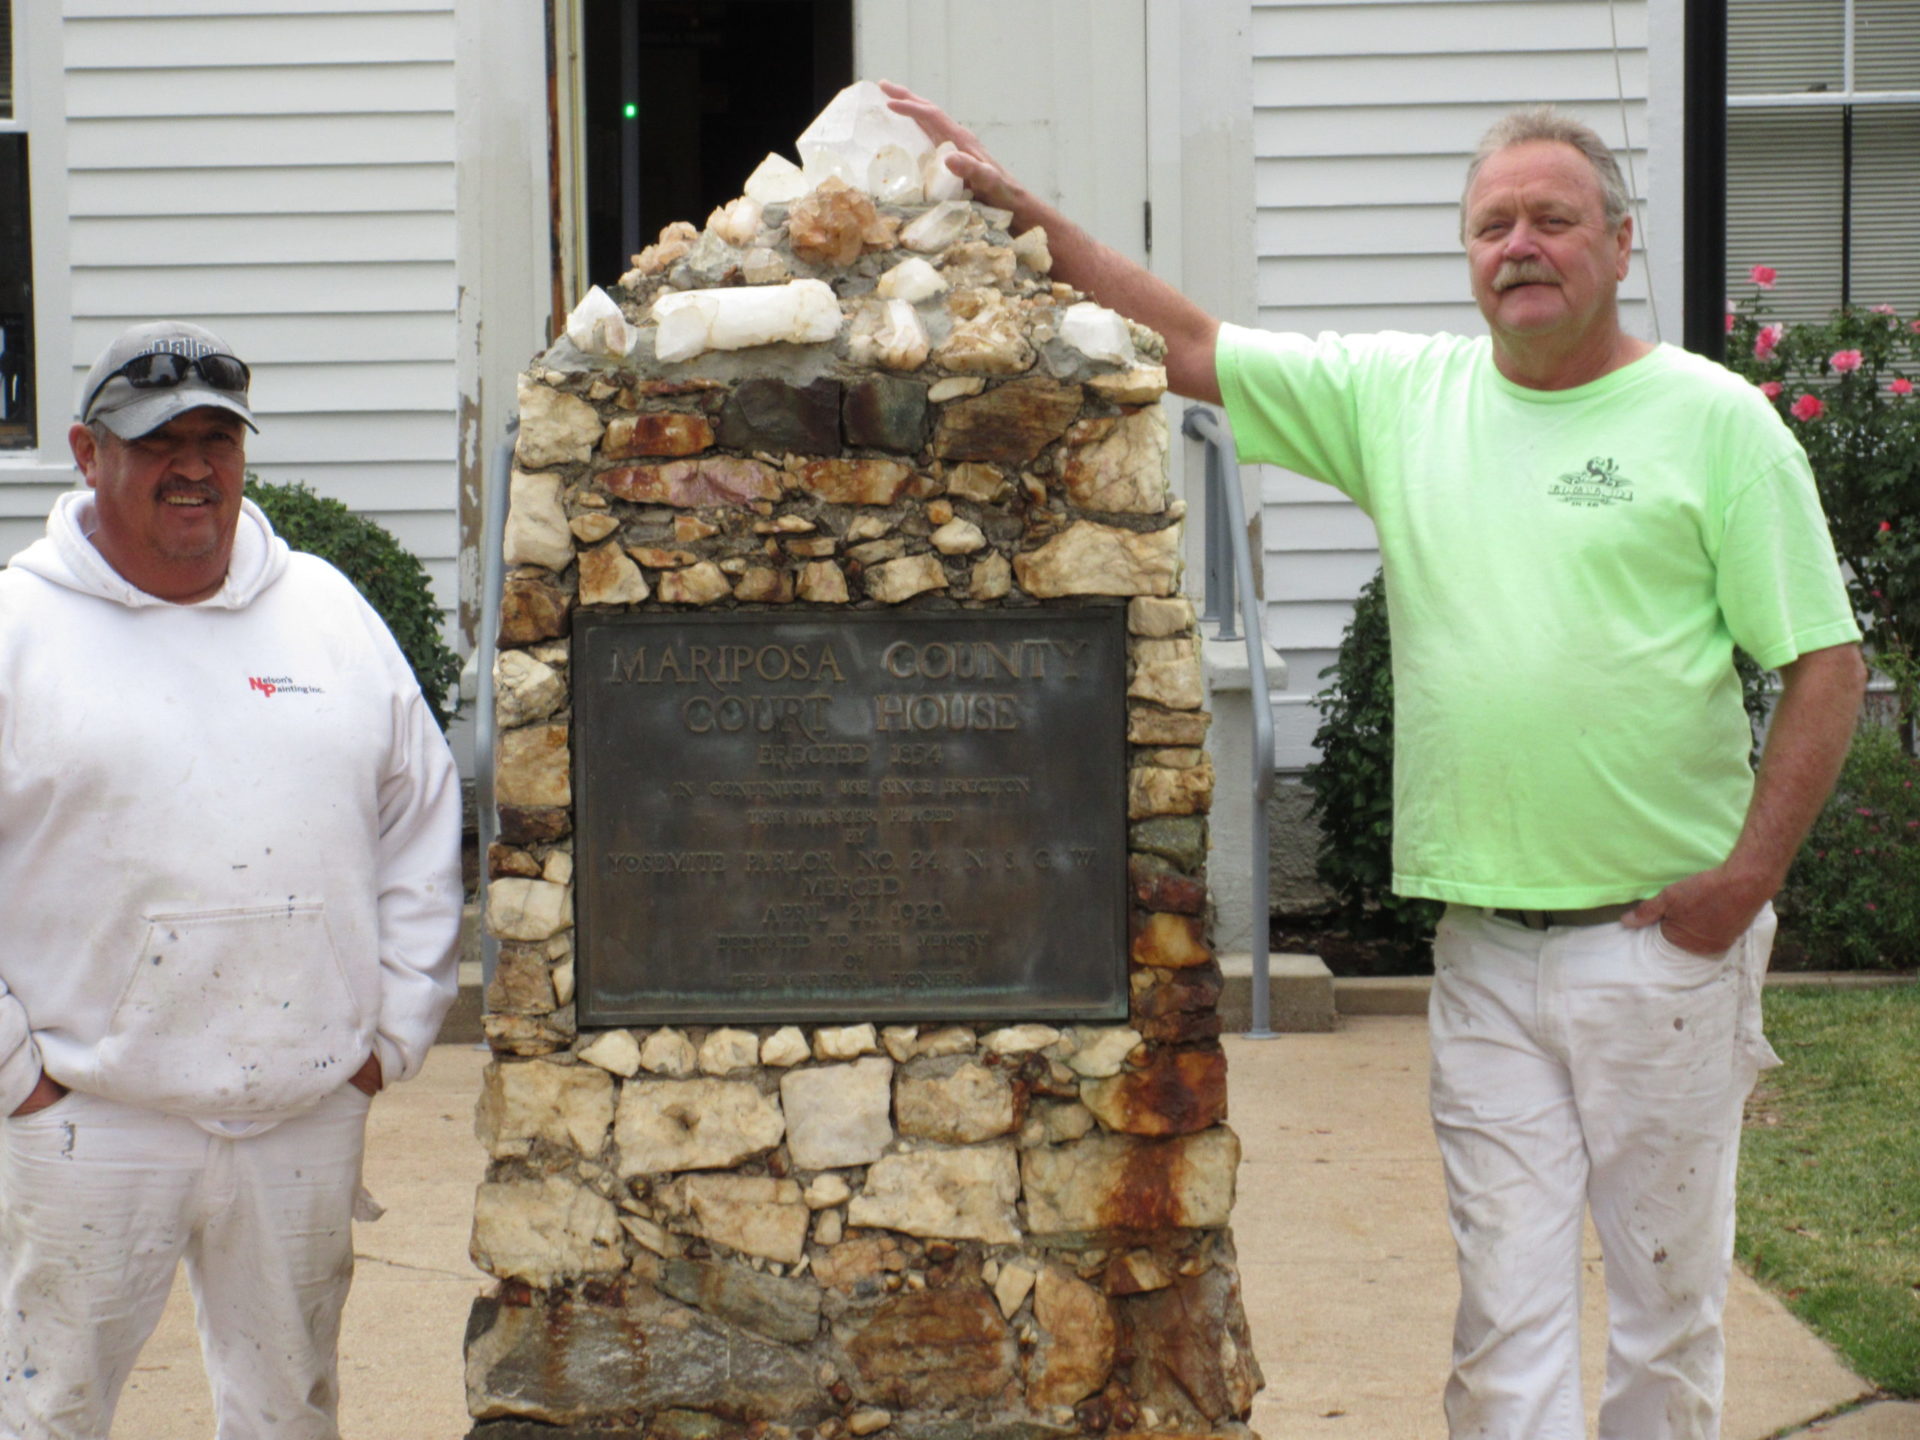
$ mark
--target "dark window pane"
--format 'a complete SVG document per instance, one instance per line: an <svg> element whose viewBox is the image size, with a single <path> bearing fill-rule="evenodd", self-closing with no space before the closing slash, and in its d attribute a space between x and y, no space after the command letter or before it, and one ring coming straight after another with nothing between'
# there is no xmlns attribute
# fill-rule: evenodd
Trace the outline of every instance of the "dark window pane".
<svg viewBox="0 0 1920 1440"><path fill-rule="evenodd" d="M1844 183L1844 114L1837 108L1736 109L1728 114L1727 153L1727 295L1737 300L1751 296L1750 267L1760 263L1778 271L1777 287L1766 299L1773 318L1804 322L1820 320L1842 300Z"/></svg>
<svg viewBox="0 0 1920 1440"><path fill-rule="evenodd" d="M27 136L19 134L0 134L0 449L31 448L36 444L32 329L32 294L27 153Z"/></svg>
<svg viewBox="0 0 1920 1440"><path fill-rule="evenodd" d="M12 9L11 0L0 0L0 120L14 119Z"/></svg>
<svg viewBox="0 0 1920 1440"><path fill-rule="evenodd" d="M1916 200L1916 169L1920 162L1920 106L1864 106L1855 111L1851 296L1856 304L1891 304L1908 317L1920 311L1920 201Z"/></svg>
<svg viewBox="0 0 1920 1440"><path fill-rule="evenodd" d="M609 284L628 269L631 254L653 242L662 226L678 219L703 227L711 209L738 196L746 179L770 150L793 156L793 141L833 94L852 80L851 0L598 0L583 7L582 66L584 83L585 227L590 282Z"/></svg>

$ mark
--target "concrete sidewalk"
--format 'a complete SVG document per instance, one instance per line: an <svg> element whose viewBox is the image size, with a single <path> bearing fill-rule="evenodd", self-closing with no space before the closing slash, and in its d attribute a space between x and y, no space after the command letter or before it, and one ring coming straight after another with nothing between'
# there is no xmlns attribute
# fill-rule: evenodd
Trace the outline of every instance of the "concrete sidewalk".
<svg viewBox="0 0 1920 1440"><path fill-rule="evenodd" d="M1235 1224L1250 1321L1268 1386L1254 1407L1253 1426L1269 1440L1443 1440L1439 1405L1455 1286L1438 1163L1425 1115L1426 1031L1417 1017L1360 1017L1331 1034L1292 1035L1264 1043L1229 1039L1232 1122L1245 1144ZM356 1227L359 1265L342 1341L342 1428L348 1440L457 1440L467 1429L461 1374L461 1343L469 1303L485 1286L465 1257L473 1191L484 1167L470 1118L485 1055L467 1046L437 1046L422 1076L382 1097L374 1107L367 1168L368 1188L389 1210L378 1223ZM1746 1278L1737 1274L1730 1309L1729 1404L1724 1440L1759 1440L1810 1422L1869 1391L1824 1346ZM189 1300L181 1283L124 1396L113 1440L203 1440L213 1429ZM1920 1434L1920 1407L1881 1404L1805 1431L1832 1440L1911 1440ZM1588 1304L1589 1392L1597 1393L1602 1332L1596 1293ZM1588 1270L1597 1279L1597 1252L1590 1239Z"/></svg>

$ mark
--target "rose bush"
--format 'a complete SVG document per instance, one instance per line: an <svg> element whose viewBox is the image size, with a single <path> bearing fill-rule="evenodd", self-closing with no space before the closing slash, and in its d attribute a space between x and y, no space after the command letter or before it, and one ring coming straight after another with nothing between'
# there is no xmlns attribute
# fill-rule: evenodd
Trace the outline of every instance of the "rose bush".
<svg viewBox="0 0 1920 1440"><path fill-rule="evenodd" d="M1850 596L1866 637L1869 659L1896 687L1902 720L1910 723L1920 706L1920 453L1920 398L1913 393L1920 370L1920 319L1903 320L1890 306L1842 308L1820 325L1787 325L1767 319L1766 292L1782 282L1771 267L1755 265L1753 295L1729 308L1728 365L1760 388L1808 451L1838 555L1847 567Z"/></svg>

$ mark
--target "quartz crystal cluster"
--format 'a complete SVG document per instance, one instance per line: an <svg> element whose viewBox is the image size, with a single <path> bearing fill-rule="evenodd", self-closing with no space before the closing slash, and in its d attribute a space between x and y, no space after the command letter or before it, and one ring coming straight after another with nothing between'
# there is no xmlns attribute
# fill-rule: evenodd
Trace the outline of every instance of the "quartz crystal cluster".
<svg viewBox="0 0 1920 1440"><path fill-rule="evenodd" d="M1229 1219L1239 1147L1229 1127L1204 867L1212 779L1193 605L1179 594L1181 503L1168 494L1161 341L1051 280L1045 237L951 191L934 154L860 85L835 101L800 141L801 165L771 159L702 226L671 224L615 285L592 293L522 378L496 679L498 841L489 853L488 925L501 944L485 1022L493 1051L476 1122L491 1163L477 1200L472 1255L498 1281L469 1324L466 1378L475 1434L585 1436L931 1440L1092 1435L1241 1438L1259 1379L1242 1311ZM583 608L683 613L1035 607L1124 607L1127 633L1127 794L1128 1014L1114 1021L581 1028L574 1013L571 614Z"/></svg>

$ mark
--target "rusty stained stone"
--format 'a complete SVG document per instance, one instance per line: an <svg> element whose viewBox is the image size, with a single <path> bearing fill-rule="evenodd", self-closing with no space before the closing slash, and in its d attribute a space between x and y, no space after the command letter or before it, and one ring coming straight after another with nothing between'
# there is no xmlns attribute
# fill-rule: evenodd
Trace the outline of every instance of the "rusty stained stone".
<svg viewBox="0 0 1920 1440"><path fill-rule="evenodd" d="M1137 1249L1113 1256L1107 1264L1103 1279L1103 1288L1111 1296L1128 1296L1162 1289L1172 1283L1173 1277L1169 1270L1151 1250Z"/></svg>
<svg viewBox="0 0 1920 1440"><path fill-rule="evenodd" d="M973 397L954 400L942 409L935 433L934 450L942 459L1016 465L1030 464L1048 444L1058 439L1079 414L1083 398L1080 387L1034 378L1004 383Z"/></svg>
<svg viewBox="0 0 1920 1440"><path fill-rule="evenodd" d="M557 807L500 805L497 809L500 839L507 844L518 845L549 843L566 837L572 830L571 809Z"/></svg>
<svg viewBox="0 0 1920 1440"><path fill-rule="evenodd" d="M490 878L514 877L536 878L542 875L542 863L523 849L496 842L488 846L488 873Z"/></svg>
<svg viewBox="0 0 1920 1440"><path fill-rule="evenodd" d="M1132 998L1134 1019L1158 1020L1185 1015L1210 1014L1216 1010L1223 987L1223 981L1217 964L1172 973L1171 978L1142 990Z"/></svg>
<svg viewBox="0 0 1920 1440"><path fill-rule="evenodd" d="M1043 1267L1034 1290L1034 1316L1040 1335L1031 1359L1026 1394L1028 1405L1037 1411L1074 1404L1101 1389L1113 1365L1118 1328L1106 1296L1055 1262Z"/></svg>
<svg viewBox="0 0 1920 1440"><path fill-rule="evenodd" d="M1145 1067L1125 1070L1112 1078L1082 1082L1081 1099L1107 1129L1128 1134L1160 1136L1197 1133L1227 1117L1226 1058L1221 1051L1161 1051L1151 1056Z"/></svg>
<svg viewBox="0 0 1920 1440"><path fill-rule="evenodd" d="M1022 1190L1028 1206L1029 1230L1033 1235L1210 1228L1224 1226L1230 1217L1240 1148L1236 1135L1223 1125L1188 1135L1152 1139L1097 1131L1081 1141L1023 1152L1021 1160Z"/></svg>
<svg viewBox="0 0 1920 1440"><path fill-rule="evenodd" d="M974 1286L901 1292L865 1314L848 1313L834 1327L854 1370L854 1390L860 1400L897 1409L945 1409L970 1401L995 1399L1015 1376L1016 1350L1013 1334L989 1293Z"/></svg>
<svg viewBox="0 0 1920 1440"><path fill-rule="evenodd" d="M761 566L748 568L741 576L734 588L734 599L743 603L787 604L795 599L795 578L788 572Z"/></svg>
<svg viewBox="0 0 1920 1440"><path fill-rule="evenodd" d="M842 389L840 381L823 377L799 386L774 377L757 377L740 382L721 411L718 435L721 445L737 450L829 456L840 450L840 413Z"/></svg>
<svg viewBox="0 0 1920 1440"><path fill-rule="evenodd" d="M503 585L499 644L509 646L525 645L566 634L571 601L565 591L547 582L526 575L507 578Z"/></svg>
<svg viewBox="0 0 1920 1440"><path fill-rule="evenodd" d="M925 442L927 426L927 386L907 378L873 374L852 384L846 391L842 409L843 429L847 445L911 454L918 452Z"/></svg>
<svg viewBox="0 0 1920 1440"><path fill-rule="evenodd" d="M1147 1041L1167 1045L1182 1045L1195 1044L1218 1039L1224 1031L1224 1022L1216 1012L1172 1014L1160 1019L1150 1019L1137 1015L1131 1020L1132 1027Z"/></svg>
<svg viewBox="0 0 1920 1440"><path fill-rule="evenodd" d="M885 1234L863 1236L815 1251L813 1273L821 1284L849 1295L864 1285L871 1289L881 1276L907 1270L910 1263L897 1238Z"/></svg>
<svg viewBox="0 0 1920 1440"><path fill-rule="evenodd" d="M1135 964L1168 969L1177 969L1206 964L1214 957L1208 941L1204 916L1163 912L1137 917L1130 949L1131 958Z"/></svg>
<svg viewBox="0 0 1920 1440"><path fill-rule="evenodd" d="M1170 863L1156 856L1131 855L1128 862L1129 883L1136 903L1144 910L1199 915L1204 912L1207 899L1207 886L1203 878L1184 874L1172 869Z"/></svg>
<svg viewBox="0 0 1920 1440"><path fill-rule="evenodd" d="M828 503L856 505L889 505L899 498L912 476L911 467L897 460L832 458L805 462L793 472L794 485Z"/></svg>
<svg viewBox="0 0 1920 1440"><path fill-rule="evenodd" d="M687 508L706 506L750 506L753 502L777 499L781 493L780 472L758 461L728 456L706 457L621 468L600 473L595 480L610 493L622 499Z"/></svg>
<svg viewBox="0 0 1920 1440"><path fill-rule="evenodd" d="M690 412L658 411L613 418L608 424L600 446L602 458L617 459L647 456L677 457L697 454L710 448L715 442L714 427L705 415Z"/></svg>
<svg viewBox="0 0 1920 1440"><path fill-rule="evenodd" d="M1218 1424L1245 1419L1264 1380L1254 1352L1230 1250L1223 1260L1197 1276L1185 1277L1166 1287L1116 1301L1123 1332L1122 1349L1132 1356L1126 1387L1140 1404L1158 1409L1164 1418L1191 1428L1198 1422Z"/></svg>

